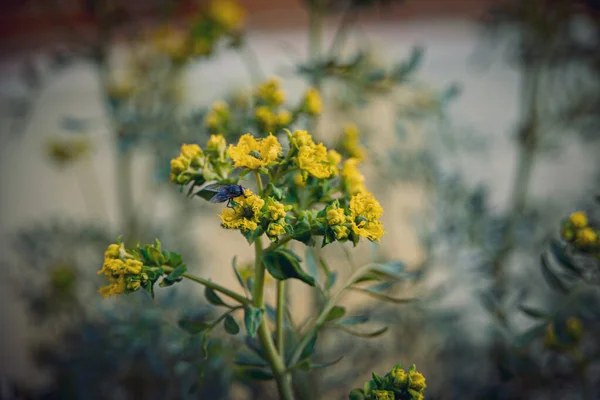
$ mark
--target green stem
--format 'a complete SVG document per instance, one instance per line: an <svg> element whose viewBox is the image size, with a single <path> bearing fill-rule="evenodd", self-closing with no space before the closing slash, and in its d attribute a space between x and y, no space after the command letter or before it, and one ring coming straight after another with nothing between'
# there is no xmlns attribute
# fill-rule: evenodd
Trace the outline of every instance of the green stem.
<svg viewBox="0 0 600 400"><path fill-rule="evenodd" d="M265 353L266 358L270 366L277 384L280 397L283 400L293 400L294 397L290 378L283 360L283 356L279 354L272 338L271 333L267 324L266 318L263 318L258 330L258 338ZM255 250L255 283L253 295L253 306L258 309L264 309L265 267L262 258L263 250L262 237L258 237L254 242ZM255 171L255 174L259 195L263 194L263 187L260 174Z"/></svg>
<svg viewBox="0 0 600 400"><path fill-rule="evenodd" d="M215 283L200 277L186 273L182 275L182 276L197 283L201 284L223 294L240 303L244 305L250 304L250 301L244 297L234 292ZM168 273L173 272L174 268L169 266L163 265L162 267L164 271Z"/></svg>
<svg viewBox="0 0 600 400"><path fill-rule="evenodd" d="M277 290L277 299L276 322L276 338L277 348L283 359L285 352L284 350L285 344L285 331L284 327L285 315L285 280L279 280Z"/></svg>

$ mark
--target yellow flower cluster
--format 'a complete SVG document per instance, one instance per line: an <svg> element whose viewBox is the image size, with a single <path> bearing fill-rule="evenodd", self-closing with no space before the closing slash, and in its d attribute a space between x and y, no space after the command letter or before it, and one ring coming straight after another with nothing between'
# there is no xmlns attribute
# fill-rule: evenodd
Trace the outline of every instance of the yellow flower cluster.
<svg viewBox="0 0 600 400"><path fill-rule="evenodd" d="M237 145L229 145L228 154L233 161L236 168L240 168L244 167L254 170L274 164L282 153L282 149L280 144L275 136L271 135L263 139L257 139L250 134L243 134Z"/></svg>
<svg viewBox="0 0 600 400"><path fill-rule="evenodd" d="M181 154L176 158L171 160L171 168L170 179L172 183L183 185L193 181L198 185L210 180L221 180L227 178L232 168L226 152L226 139L221 135L211 135L204 153L198 144L185 144L181 146Z"/></svg>
<svg viewBox="0 0 600 400"><path fill-rule="evenodd" d="M246 14L244 9L241 8L235 1L227 0L214 0L209 4L207 15L225 31L238 31L243 28Z"/></svg>
<svg viewBox="0 0 600 400"><path fill-rule="evenodd" d="M360 193L367 191L364 182L365 178L358 168L358 164L360 163L360 160L356 158L349 158L343 163L341 172L342 180L342 187L348 194L352 195Z"/></svg>
<svg viewBox="0 0 600 400"><path fill-rule="evenodd" d="M259 102L268 106L273 107L277 107L283 104L286 98L285 93L281 88L281 83L279 79L274 77L261 84L256 88L255 92L255 96Z"/></svg>
<svg viewBox="0 0 600 400"><path fill-rule="evenodd" d="M407 372L398 364L389 372L383 378L374 373L373 375L374 379L366 383L362 389L356 389L352 391L350 397L354 398L352 395L356 393L356 398L360 397L366 400L393 400L397 399L404 400L424 400L424 391L427 387L425 377L421 373L417 371L414 364Z"/></svg>
<svg viewBox="0 0 600 400"><path fill-rule="evenodd" d="M564 239L570 242L572 242L577 249L585 251L596 251L600 250L600 233L588 225L588 219L586 213L579 211L571 214L567 221L563 222L561 230L561 234Z"/></svg>
<svg viewBox="0 0 600 400"><path fill-rule="evenodd" d="M153 49L160 53L166 54L175 61L182 61L187 57L189 45L189 33L185 30L171 25L167 25L154 30L149 33L148 39Z"/></svg>
<svg viewBox="0 0 600 400"><path fill-rule="evenodd" d="M357 126L352 123L345 125L343 130L343 134L339 146L342 152L350 157L361 161L365 158L366 152L365 148L361 145L360 138L360 133Z"/></svg>
<svg viewBox="0 0 600 400"><path fill-rule="evenodd" d="M122 245L116 244L110 244L105 252L105 258L102 268L97 275L104 274L110 283L106 286L98 289L103 298L114 296L127 292L131 292L140 288L142 281L149 279L142 272L143 263L133 258L126 253Z"/></svg>
<svg viewBox="0 0 600 400"><path fill-rule="evenodd" d="M225 208L219 216L223 227L229 229L239 229L243 232L254 231L260 226L266 226L265 231L270 238L274 238L286 233L287 224L285 220L286 215L289 208L285 206L271 197L268 197L266 201L257 195L253 194L249 189L246 189L244 195L233 199L234 203L233 208Z"/></svg>
<svg viewBox="0 0 600 400"><path fill-rule="evenodd" d="M181 151L180 156L171 160L171 167L170 180L174 183L185 184L191 180L198 169L205 166L205 157L199 145L195 144L183 144L181 147Z"/></svg>
<svg viewBox="0 0 600 400"><path fill-rule="evenodd" d="M221 100L214 102L211 109L207 114L204 120L205 125L208 127L211 132L221 132L226 131L230 116L230 112L229 107L227 103Z"/></svg>
<svg viewBox="0 0 600 400"><path fill-rule="evenodd" d="M321 97L319 91L315 88L309 88L305 93L303 98L301 107L302 111L311 116L316 116L321 114L323 109L323 105Z"/></svg>
<svg viewBox="0 0 600 400"><path fill-rule="evenodd" d="M332 230L336 240L343 240L348 238L350 231L354 234L367 239L373 242L378 242L385 233L383 227L383 223L379 220L383 213L383 208L370 192L361 192L351 197L348 211L339 207L339 203L335 202L326 207L326 214L327 224Z"/></svg>
<svg viewBox="0 0 600 400"><path fill-rule="evenodd" d="M306 172L315 177L321 179L328 178L333 175L337 175L338 171L338 165L341 160L341 156L333 150L328 151L326 147L321 143L315 144L311 136L307 131L297 130L291 136L291 143L295 146L298 151L297 158L297 164L299 169Z"/></svg>

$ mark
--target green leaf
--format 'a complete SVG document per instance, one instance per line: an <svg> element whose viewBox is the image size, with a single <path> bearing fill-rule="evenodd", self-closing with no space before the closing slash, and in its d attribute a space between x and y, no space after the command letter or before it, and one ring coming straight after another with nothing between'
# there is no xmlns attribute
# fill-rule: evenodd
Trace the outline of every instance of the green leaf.
<svg viewBox="0 0 600 400"><path fill-rule="evenodd" d="M259 236L260 237L264 233L264 229L259 224L258 228L252 231L243 231L242 233L244 237L245 237L249 244L253 244Z"/></svg>
<svg viewBox="0 0 600 400"><path fill-rule="evenodd" d="M389 328L387 327L383 327L372 332L360 332L347 327L348 326L338 324L334 324L333 327L336 327L353 336L364 338L372 338L380 336L387 332Z"/></svg>
<svg viewBox="0 0 600 400"><path fill-rule="evenodd" d="M307 344L302 351L300 356L300 360L302 360L311 356L315 351L315 347L318 335L315 333Z"/></svg>
<svg viewBox="0 0 600 400"><path fill-rule="evenodd" d="M308 246L313 246L315 242L313 237L311 233L311 228L310 223L307 216L306 216L294 226L294 232L292 236L293 239L301 242Z"/></svg>
<svg viewBox="0 0 600 400"><path fill-rule="evenodd" d="M206 322L196 321L191 319L183 318L178 321L178 326L185 331L191 334L197 334L205 331L210 328L211 324Z"/></svg>
<svg viewBox="0 0 600 400"><path fill-rule="evenodd" d="M300 262L301 260L295 253L288 249L284 249L280 248L263 254L263 261L270 274L275 278L279 280L284 280L293 278L301 280L311 286L315 286L315 282L313 278L304 272L300 266Z"/></svg>
<svg viewBox="0 0 600 400"><path fill-rule="evenodd" d="M312 364L311 362L309 370L310 369L316 369L325 368L338 363L339 362L345 357L342 356L337 359L336 360L324 363Z"/></svg>
<svg viewBox="0 0 600 400"><path fill-rule="evenodd" d="M382 384L383 380L384 379L377 374L378 373L373 372L372 375L373 380L377 386L378 387Z"/></svg>
<svg viewBox="0 0 600 400"><path fill-rule="evenodd" d="M242 376L252 380L269 380L273 379L273 375L270 371L266 369L256 368L243 368L239 371Z"/></svg>
<svg viewBox="0 0 600 400"><path fill-rule="evenodd" d="M269 364L254 353L243 352L239 352L235 354L234 363L239 366L265 367L268 367Z"/></svg>
<svg viewBox="0 0 600 400"><path fill-rule="evenodd" d="M349 400L365 400L366 398L363 389L354 389L350 392L349 396Z"/></svg>
<svg viewBox="0 0 600 400"><path fill-rule="evenodd" d="M351 287L352 290L365 294L369 296L385 302L388 302L396 304L405 304L419 300L416 298L398 298L367 289Z"/></svg>
<svg viewBox="0 0 600 400"><path fill-rule="evenodd" d="M550 287L554 290L563 294L568 294L569 290L565 283L562 281L560 279L551 269L545 255L543 253L541 256L541 267L542 273L546 281Z"/></svg>
<svg viewBox="0 0 600 400"><path fill-rule="evenodd" d="M172 271L166 276L163 279L159 284L160 287L165 287L170 286L177 282L181 281L183 279L182 276L187 271L187 267L185 264L181 264Z"/></svg>
<svg viewBox="0 0 600 400"><path fill-rule="evenodd" d="M343 307L339 306L334 306L328 314L325 320L326 322L334 320L339 318L345 315L346 311L347 310Z"/></svg>
<svg viewBox="0 0 600 400"><path fill-rule="evenodd" d="M369 394L371 391L379 389L378 388L378 386L375 381L371 380L370 380L366 382L363 389L366 394Z"/></svg>
<svg viewBox="0 0 600 400"><path fill-rule="evenodd" d="M165 259L163 255L160 250L156 248L149 245L145 247L147 251L149 256L149 265L160 266L165 262Z"/></svg>
<svg viewBox="0 0 600 400"><path fill-rule="evenodd" d="M536 309L532 307L521 304L519 306L520 310L526 314L527 315L535 319L546 319L550 318L550 315L542 310Z"/></svg>
<svg viewBox="0 0 600 400"><path fill-rule="evenodd" d="M183 261L182 256L179 254L175 252L169 252L168 255L167 260L167 265L168 265L175 268L179 266Z"/></svg>
<svg viewBox="0 0 600 400"><path fill-rule="evenodd" d="M264 310L255 308L251 305L245 305L244 308L245 316L244 320L248 335L251 339L255 336L258 329L262 321Z"/></svg>
<svg viewBox="0 0 600 400"><path fill-rule="evenodd" d="M239 326L235 320L231 315L227 315L224 320L224 327L226 332L232 335L234 335L238 334L240 330Z"/></svg>
<svg viewBox="0 0 600 400"><path fill-rule="evenodd" d="M570 258L567 253L567 246L561 243L557 240L552 240L550 244L550 249L555 259L564 267L570 271L580 274L579 269L575 266Z"/></svg>
<svg viewBox="0 0 600 400"><path fill-rule="evenodd" d="M213 289L207 286L206 285L204 294L209 303L210 303L216 306L227 306L227 304L223 302L223 301Z"/></svg>
<svg viewBox="0 0 600 400"><path fill-rule="evenodd" d="M335 322L336 325L351 325L362 324L368 322L369 317L365 316L350 316Z"/></svg>
<svg viewBox="0 0 600 400"><path fill-rule="evenodd" d="M397 80L402 80L406 78L410 74L416 70L420 64L422 60L424 52L423 48L418 46L414 46L412 51L407 60L403 62L397 67L393 73L393 77Z"/></svg>
<svg viewBox="0 0 600 400"><path fill-rule="evenodd" d="M318 282L318 268L313 252L315 251L311 247L307 247L306 252L306 257L305 255L308 275L312 277L315 282Z"/></svg>
<svg viewBox="0 0 600 400"><path fill-rule="evenodd" d="M234 256L234 257L232 261L232 266L235 273L237 279L242 288L246 288L246 286L237 268L237 256Z"/></svg>

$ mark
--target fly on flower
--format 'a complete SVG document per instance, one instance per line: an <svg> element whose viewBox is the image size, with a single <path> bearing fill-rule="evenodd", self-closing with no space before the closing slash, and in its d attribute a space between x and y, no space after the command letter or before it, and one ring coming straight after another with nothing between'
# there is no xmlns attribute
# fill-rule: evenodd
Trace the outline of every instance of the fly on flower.
<svg viewBox="0 0 600 400"><path fill-rule="evenodd" d="M234 184L213 184L206 186L203 190L211 191L216 193L213 197L209 199L209 202L214 203L219 203L227 201L227 207L231 207L231 200L237 197L245 196L245 188L240 185Z"/></svg>

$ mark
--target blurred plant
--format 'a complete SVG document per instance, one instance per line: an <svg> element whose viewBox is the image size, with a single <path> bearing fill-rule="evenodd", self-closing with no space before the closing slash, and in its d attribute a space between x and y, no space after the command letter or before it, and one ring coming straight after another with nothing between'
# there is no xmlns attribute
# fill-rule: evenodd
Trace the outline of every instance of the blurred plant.
<svg viewBox="0 0 600 400"><path fill-rule="evenodd" d="M426 387L425 378L421 373L416 370L416 366L412 365L410 369L406 371L402 368L401 364L397 364L394 368L383 377L373 373L373 379L364 384L364 389L355 389L350 392L349 400L420 400L424 399L424 391Z"/></svg>

